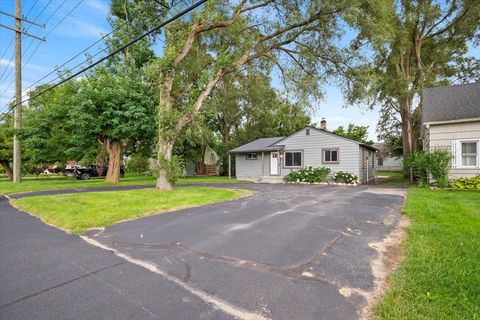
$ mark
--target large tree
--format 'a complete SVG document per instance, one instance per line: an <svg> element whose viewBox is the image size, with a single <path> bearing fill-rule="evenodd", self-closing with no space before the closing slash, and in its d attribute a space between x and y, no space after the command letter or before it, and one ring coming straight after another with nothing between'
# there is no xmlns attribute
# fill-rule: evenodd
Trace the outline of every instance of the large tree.
<svg viewBox="0 0 480 320"><path fill-rule="evenodd" d="M286 82L294 83L299 97L310 98L317 95L322 76L328 74L337 67L337 60L342 56L332 44L335 37L339 35L338 16L340 12L349 6L349 2L329 0L302 1L246 0L228 1L210 0L199 11L182 20L174 22L166 28L164 46L164 55L151 67L157 74L156 80L159 88L158 137L157 151L159 174L157 181L157 189L172 189L168 176L175 138L203 109L206 101L214 89L226 76L242 70L246 66L268 73L272 65L278 67ZM208 58L198 59L198 54L208 53ZM207 50L200 50L203 46Z"/></svg>
<svg viewBox="0 0 480 320"><path fill-rule="evenodd" d="M7 117L2 124L0 122L0 164L10 180L13 180L13 172L11 166L13 159L13 128L9 125L12 121L11 122L11 117Z"/></svg>
<svg viewBox="0 0 480 320"><path fill-rule="evenodd" d="M346 130L343 126L340 126L332 132L334 133L341 136L354 140L367 144L373 144L373 141L368 139L368 126L358 126L350 122Z"/></svg>
<svg viewBox="0 0 480 320"><path fill-rule="evenodd" d="M72 81L45 93L36 98L31 100L28 106L25 106L23 114L23 129L22 136L23 140L25 163L32 167L45 167L57 162L65 163L67 160L74 159L78 160L82 159L84 155L94 151L90 148L85 148L85 146L80 150L76 149L78 142L72 139L72 130L70 114L70 106L76 103L76 96L78 89L78 82ZM49 85L40 85L30 92L29 95L33 96L48 89Z"/></svg>
<svg viewBox="0 0 480 320"><path fill-rule="evenodd" d="M223 147L226 150L260 137L271 136L282 136L291 134L309 124L310 120L307 108L298 103L293 103L282 97L279 91L271 86L271 77L258 72L250 72L246 69L244 72L228 75L217 85L211 96L205 103L205 109L211 113L212 117L206 117L211 124L212 129L220 135Z"/></svg>
<svg viewBox="0 0 480 320"><path fill-rule="evenodd" d="M373 104L380 103L382 110L382 119L389 127L396 118L401 129L403 152L405 157L411 154L415 147L414 111L421 103L421 95L424 88L448 83L459 78L467 79L477 62L467 57L469 43L479 31L480 7L477 0L424 0L420 1L406 0L399 1L389 0L387 1L364 1L358 6L354 6L347 16L347 20L359 31L358 36L353 43L353 49L362 49L365 56L373 57L369 63L360 65L349 71L348 97L351 103L366 102Z"/></svg>
<svg viewBox="0 0 480 320"><path fill-rule="evenodd" d="M72 123L74 127L74 135L79 141L78 145L92 144L93 141L98 141L108 156L109 163L106 180L110 182L118 182L120 174L121 158L124 153L136 148L148 149L148 145L153 143L155 122L154 111L154 97L150 86L146 81L143 71L143 67L153 56L153 52L150 47L154 42L157 32L148 37L143 39L123 49L121 53L111 57L104 66L99 68L80 81L80 88L78 96L78 103L71 106ZM113 52L144 32L159 24L164 8L159 1L153 2L146 0L112 0L109 21L113 29L112 35L106 39L109 51Z"/></svg>
<svg viewBox="0 0 480 320"><path fill-rule="evenodd" d="M149 84L145 82L140 73L136 70L125 71L125 73L116 73L104 68L100 68L86 77L80 80L78 94L76 95L77 101L71 105L69 112L73 129L73 138L77 144L77 148L86 148L99 142L108 155L109 165L106 179L110 182L118 182L120 173L122 153L132 148L141 147L146 144L153 143L152 139L155 131L155 107L152 90Z"/></svg>

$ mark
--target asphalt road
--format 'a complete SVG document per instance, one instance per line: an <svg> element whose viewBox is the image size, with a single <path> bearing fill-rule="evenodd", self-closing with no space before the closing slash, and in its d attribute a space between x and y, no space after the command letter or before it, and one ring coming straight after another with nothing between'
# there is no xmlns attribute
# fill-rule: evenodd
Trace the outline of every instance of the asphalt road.
<svg viewBox="0 0 480 320"><path fill-rule="evenodd" d="M106 229L89 231L84 239L69 235L11 207L3 197L0 201L0 319L330 319L358 319L366 300L363 296L374 290L374 278L370 264L378 255L368 244L381 241L398 223L405 190L382 188L373 186L347 187L243 184L229 185L221 187L252 189L253 196L229 202L152 216L121 223Z"/></svg>

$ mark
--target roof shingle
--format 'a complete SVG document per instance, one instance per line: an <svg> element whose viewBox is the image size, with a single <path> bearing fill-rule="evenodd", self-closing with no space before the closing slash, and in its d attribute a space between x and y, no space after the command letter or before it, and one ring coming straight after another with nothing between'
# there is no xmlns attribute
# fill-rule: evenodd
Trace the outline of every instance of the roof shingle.
<svg viewBox="0 0 480 320"><path fill-rule="evenodd" d="M278 141L282 140L284 137L273 137L269 138L262 138L255 140L251 142L230 150L230 153L252 152L256 152L269 151L280 149L278 147L274 146L273 145Z"/></svg>
<svg viewBox="0 0 480 320"><path fill-rule="evenodd" d="M476 118L480 118L480 83L470 83L472 84L456 85L446 87L428 88L424 90L423 97L423 109L422 122L428 122L458 120Z"/></svg>

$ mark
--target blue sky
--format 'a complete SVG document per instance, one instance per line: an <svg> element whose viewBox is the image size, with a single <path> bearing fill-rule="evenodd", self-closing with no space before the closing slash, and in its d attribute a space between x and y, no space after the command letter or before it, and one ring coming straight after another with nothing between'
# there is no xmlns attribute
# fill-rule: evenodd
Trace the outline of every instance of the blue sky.
<svg viewBox="0 0 480 320"><path fill-rule="evenodd" d="M27 18L34 19L40 23L45 23L50 16L46 29L25 25L24 28L29 28L28 32L42 37L48 32L47 43L42 43L34 53L39 41L29 38L23 38L23 59L24 65L31 55L30 62L23 67L23 85L24 89L87 47L111 30L106 20L109 9L109 0L83 0L80 4L62 23L57 26L58 22L62 19L78 4L80 0L22 0L22 9L24 16L30 11ZM378 110L362 110L357 107L344 108L344 101L340 88L334 85L325 85L325 99L318 104L313 114L314 121L318 123L321 117L326 117L329 129L334 129L341 125L345 126L352 122L358 125L368 125L370 139L376 140L375 127L378 120ZM4 111L4 106L14 97L14 85L10 85L13 79L13 62L7 65L13 53L13 44L6 50L13 37L13 32L0 27L0 75L4 74L0 81L0 111ZM0 0L0 10L14 13L14 0ZM14 22L12 18L0 15L0 23L6 25L13 26ZM81 56L66 66L71 67L84 60L85 56ZM92 54L96 53L102 45L100 43L88 51ZM480 48L471 49L471 54L480 57ZM44 81L54 80L55 76L51 76Z"/></svg>

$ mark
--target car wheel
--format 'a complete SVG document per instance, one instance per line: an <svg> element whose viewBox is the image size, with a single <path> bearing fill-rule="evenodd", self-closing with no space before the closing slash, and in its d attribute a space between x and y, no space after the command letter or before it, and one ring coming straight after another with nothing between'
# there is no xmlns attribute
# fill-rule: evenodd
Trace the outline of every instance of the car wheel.
<svg viewBox="0 0 480 320"><path fill-rule="evenodd" d="M85 173L87 172L81 174L81 180L88 180L90 177L89 173Z"/></svg>

